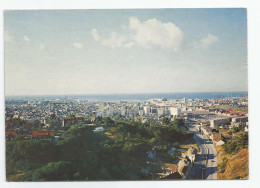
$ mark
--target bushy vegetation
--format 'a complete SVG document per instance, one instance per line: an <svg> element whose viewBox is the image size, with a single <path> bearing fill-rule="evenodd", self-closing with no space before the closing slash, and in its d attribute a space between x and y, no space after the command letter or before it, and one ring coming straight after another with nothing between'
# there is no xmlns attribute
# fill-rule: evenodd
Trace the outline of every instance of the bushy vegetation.
<svg viewBox="0 0 260 188"><path fill-rule="evenodd" d="M187 130L182 128L183 120L179 119L171 123L164 126L153 126L147 123L118 121L114 122L109 118L104 118L99 121L107 131L98 133L93 132L94 127L89 126L83 127L72 126L68 131L65 137L57 142L50 140L41 140L34 142L31 140L15 140L6 143L7 178L16 172L23 172L16 181L45 181L88 180L135 180L150 179L151 177L142 175L141 170L146 168L147 152L153 148L159 151L164 151L172 147L174 143L184 140L193 136ZM168 156L169 160L173 160L176 155Z"/></svg>
<svg viewBox="0 0 260 188"><path fill-rule="evenodd" d="M237 153L240 149L245 147L248 146L248 133L243 131L237 132L235 132L239 130L238 129L234 129L230 131L229 130L230 136L228 136L224 137L225 144L223 146L224 149L227 154Z"/></svg>
<svg viewBox="0 0 260 188"><path fill-rule="evenodd" d="M220 173L224 173L226 168L227 160L225 157L223 158L221 163L218 167Z"/></svg>

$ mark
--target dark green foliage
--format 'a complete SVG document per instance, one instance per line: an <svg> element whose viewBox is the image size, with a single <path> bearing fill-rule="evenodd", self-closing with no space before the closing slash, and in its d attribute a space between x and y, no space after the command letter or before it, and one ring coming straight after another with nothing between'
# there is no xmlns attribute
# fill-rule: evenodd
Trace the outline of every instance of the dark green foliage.
<svg viewBox="0 0 260 188"><path fill-rule="evenodd" d="M230 154L233 153L237 153L242 147L243 149L243 147L248 145L248 133L246 132L241 131L241 132L236 133L229 137L226 137L225 142L226 142L222 147L225 149L226 153Z"/></svg>
<svg viewBox="0 0 260 188"><path fill-rule="evenodd" d="M115 122L108 118L101 118L100 116L99 121L103 121L105 130L111 134L114 138L111 138L102 132L98 133L93 132L94 128L90 126L82 127L72 126L67 132L66 137L56 143L50 140L42 140L34 142L31 140L19 140L7 142L6 147L6 155L7 171L10 175L15 172L25 172L16 180L21 181L45 181L88 180L144 180L152 177L142 175L141 170L146 168L147 152L154 147L158 151L167 152L174 142L179 142L192 136L181 128L182 120L173 121L173 125L163 126L150 125L132 121L128 122L120 121ZM164 158L171 161L176 157L174 156L164 156Z"/></svg>
<svg viewBox="0 0 260 188"><path fill-rule="evenodd" d="M76 117L74 114L68 114L67 118L70 119L72 119Z"/></svg>
<svg viewBox="0 0 260 188"><path fill-rule="evenodd" d="M32 175L32 181L58 181L71 180L73 176L73 170L71 164L67 162L63 161L58 161L60 162L52 162L45 166L36 170L35 171Z"/></svg>
<svg viewBox="0 0 260 188"><path fill-rule="evenodd" d="M109 117L105 117L104 119L103 117L104 124L108 126L113 126L114 125L114 121Z"/></svg>
<svg viewBox="0 0 260 188"><path fill-rule="evenodd" d="M167 117L163 117L162 120L162 124L165 125L169 125L170 123L170 119Z"/></svg>

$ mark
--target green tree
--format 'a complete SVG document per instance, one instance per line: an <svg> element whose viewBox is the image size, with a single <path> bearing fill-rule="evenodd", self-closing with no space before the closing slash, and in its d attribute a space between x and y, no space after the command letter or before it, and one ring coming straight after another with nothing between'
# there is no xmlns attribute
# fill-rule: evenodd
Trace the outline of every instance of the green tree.
<svg viewBox="0 0 260 188"><path fill-rule="evenodd" d="M105 117L104 119L103 117L104 123L105 125L109 126L113 126L114 125L114 121L109 117Z"/></svg>
<svg viewBox="0 0 260 188"><path fill-rule="evenodd" d="M163 117L162 120L163 125L169 125L170 123L170 119L167 117Z"/></svg>
<svg viewBox="0 0 260 188"><path fill-rule="evenodd" d="M32 175L32 180L35 181L57 181L68 180L72 179L73 173L74 175L73 170L69 162L61 161L57 162L52 162L45 166L36 170Z"/></svg>

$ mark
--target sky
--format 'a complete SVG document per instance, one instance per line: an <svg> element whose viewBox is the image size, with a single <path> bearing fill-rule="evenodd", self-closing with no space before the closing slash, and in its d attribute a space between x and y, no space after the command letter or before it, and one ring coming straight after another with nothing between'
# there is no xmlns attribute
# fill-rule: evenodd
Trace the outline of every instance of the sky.
<svg viewBox="0 0 260 188"><path fill-rule="evenodd" d="M247 70L247 22L246 9L232 9L139 9L83 10L9 10L4 12L5 87L5 95L43 95L76 94L110 94L133 93L165 93L188 92L217 92L248 91Z"/></svg>

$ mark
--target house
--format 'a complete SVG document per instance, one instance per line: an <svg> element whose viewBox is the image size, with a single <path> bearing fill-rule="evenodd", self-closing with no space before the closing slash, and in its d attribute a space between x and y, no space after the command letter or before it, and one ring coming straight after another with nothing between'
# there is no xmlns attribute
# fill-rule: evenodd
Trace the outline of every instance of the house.
<svg viewBox="0 0 260 188"><path fill-rule="evenodd" d="M214 142L212 143L216 143L215 144L221 140L221 133L219 132L220 133L215 133L211 134L210 139Z"/></svg>
<svg viewBox="0 0 260 188"><path fill-rule="evenodd" d="M103 132L105 130L102 126L100 127L96 127L93 131L94 133Z"/></svg>
<svg viewBox="0 0 260 188"><path fill-rule="evenodd" d="M33 131L32 135L32 139L34 140L45 139L53 139L54 137L54 131L52 130L37 130Z"/></svg>
<svg viewBox="0 0 260 188"><path fill-rule="evenodd" d="M176 172L169 174L169 175L162 178L161 179L169 180L170 179L182 179L182 177L177 170Z"/></svg>
<svg viewBox="0 0 260 188"><path fill-rule="evenodd" d="M6 137L6 141L14 140L14 139L17 134L16 130L14 129L7 129L5 132Z"/></svg>
<svg viewBox="0 0 260 188"><path fill-rule="evenodd" d="M76 118L64 119L62 125L64 127L69 127L73 125L80 125L84 123L84 117L74 117Z"/></svg>
<svg viewBox="0 0 260 188"><path fill-rule="evenodd" d="M231 122L231 118L215 118L217 119L210 120L210 126L211 128L215 128L221 125L226 125L230 123Z"/></svg>
<svg viewBox="0 0 260 188"><path fill-rule="evenodd" d="M91 118L91 122L94 123L96 119L96 116L94 116Z"/></svg>
<svg viewBox="0 0 260 188"><path fill-rule="evenodd" d="M20 120L18 119L10 119L12 120L5 121L5 126L10 127L15 127L15 128L20 126Z"/></svg>
<svg viewBox="0 0 260 188"><path fill-rule="evenodd" d="M169 172L170 173L167 173L162 177L159 179L182 179L182 177L178 171L178 166L173 164L168 164L165 166L166 168Z"/></svg>
<svg viewBox="0 0 260 188"><path fill-rule="evenodd" d="M216 146L220 146L226 143L222 140L218 140L220 141L216 142Z"/></svg>
<svg viewBox="0 0 260 188"><path fill-rule="evenodd" d="M178 166L173 164L167 164L166 167L166 169L170 171L170 173L174 173L178 171Z"/></svg>
<svg viewBox="0 0 260 188"><path fill-rule="evenodd" d="M187 156L183 158L181 158L183 159L179 161L178 166L178 170L179 174L183 177L185 177L187 172L188 172L191 160L190 162L190 160Z"/></svg>
<svg viewBox="0 0 260 188"><path fill-rule="evenodd" d="M187 156L192 163L194 162L196 158L197 150L195 147L190 148L187 152Z"/></svg>
<svg viewBox="0 0 260 188"><path fill-rule="evenodd" d="M247 132L248 132L248 123L245 127L244 131Z"/></svg>

